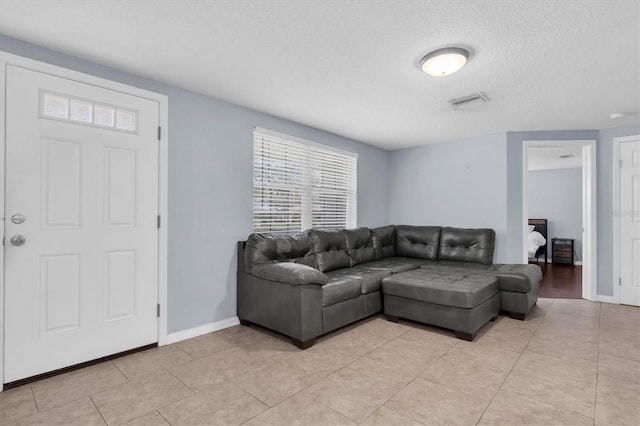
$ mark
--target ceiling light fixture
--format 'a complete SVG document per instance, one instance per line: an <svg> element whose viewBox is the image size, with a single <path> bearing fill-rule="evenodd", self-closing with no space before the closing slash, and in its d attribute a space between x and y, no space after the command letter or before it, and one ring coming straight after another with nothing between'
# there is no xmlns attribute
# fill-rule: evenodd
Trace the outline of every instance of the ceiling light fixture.
<svg viewBox="0 0 640 426"><path fill-rule="evenodd" d="M433 76L445 76L453 73L461 69L466 63L469 56L469 52L466 49L454 47L447 47L430 52L422 58L420 63L423 71L427 74Z"/></svg>

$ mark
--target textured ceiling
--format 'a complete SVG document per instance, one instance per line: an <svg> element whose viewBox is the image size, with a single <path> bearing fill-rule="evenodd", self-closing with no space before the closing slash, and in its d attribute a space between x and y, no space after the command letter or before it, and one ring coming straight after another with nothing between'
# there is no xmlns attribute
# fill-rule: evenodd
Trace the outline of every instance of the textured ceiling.
<svg viewBox="0 0 640 426"><path fill-rule="evenodd" d="M640 4L638 0L448 0L444 1L382 0L237 0L233 1L193 0L109 0L0 0L0 33L288 119L387 149L395 149L506 131L598 129L638 123L638 115L611 120L609 113L640 111ZM453 76L431 78L420 71L419 60L428 51L450 45L465 47L472 52L467 66ZM483 90L492 101L452 110L447 100Z"/></svg>

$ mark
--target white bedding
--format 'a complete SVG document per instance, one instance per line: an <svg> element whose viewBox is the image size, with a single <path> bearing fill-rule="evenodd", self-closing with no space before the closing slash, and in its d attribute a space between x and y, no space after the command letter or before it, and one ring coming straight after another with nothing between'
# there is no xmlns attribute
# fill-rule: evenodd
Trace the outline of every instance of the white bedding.
<svg viewBox="0 0 640 426"><path fill-rule="evenodd" d="M536 231L529 230L528 239L528 252L529 258L534 258L536 252L540 246L546 244L546 240L542 234Z"/></svg>

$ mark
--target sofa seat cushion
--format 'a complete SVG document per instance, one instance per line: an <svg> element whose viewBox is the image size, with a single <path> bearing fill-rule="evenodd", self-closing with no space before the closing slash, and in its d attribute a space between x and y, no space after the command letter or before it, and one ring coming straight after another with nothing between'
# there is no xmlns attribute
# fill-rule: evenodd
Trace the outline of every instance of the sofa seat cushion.
<svg viewBox="0 0 640 426"><path fill-rule="evenodd" d="M389 295L446 306L450 306L469 309L478 306L499 292L499 288L496 277L484 274L475 274L459 271L440 272L435 270L418 269L396 274L383 279L382 284L383 295Z"/></svg>
<svg viewBox="0 0 640 426"><path fill-rule="evenodd" d="M538 265L524 264L515 264L511 265L505 264L498 264L493 267L491 273L497 277L501 290L517 292L529 292L536 287L536 284L539 283L542 278L542 270Z"/></svg>
<svg viewBox="0 0 640 426"><path fill-rule="evenodd" d="M493 271L495 265L490 265L474 262L457 261L443 260L439 260L434 262L424 263L420 266L423 268L438 269L463 270L479 272Z"/></svg>
<svg viewBox="0 0 640 426"><path fill-rule="evenodd" d="M330 306L343 301L359 297L362 295L361 285L362 281L360 278L354 277L328 277L328 283L322 286L322 306L325 307Z"/></svg>
<svg viewBox="0 0 640 426"><path fill-rule="evenodd" d="M328 278L340 278L344 279L351 278L356 278L361 280L361 294L366 294L380 290L382 279L392 274L392 271L379 269L368 269L364 264L354 267L331 271L326 273Z"/></svg>
<svg viewBox="0 0 640 426"><path fill-rule="evenodd" d="M417 259L401 257L393 257L366 263L358 266L366 267L367 269L386 270L390 271L393 273L397 273L419 268L422 262L422 259Z"/></svg>

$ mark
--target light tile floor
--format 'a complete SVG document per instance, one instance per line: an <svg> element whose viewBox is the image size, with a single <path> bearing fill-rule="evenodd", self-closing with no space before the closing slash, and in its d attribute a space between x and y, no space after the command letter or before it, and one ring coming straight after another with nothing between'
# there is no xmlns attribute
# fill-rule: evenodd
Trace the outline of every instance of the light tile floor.
<svg viewBox="0 0 640 426"><path fill-rule="evenodd" d="M280 336L259 328L238 326L168 346L152 349L13 389L0 393L0 424L128 425L238 425L341 425L499 424L640 425L640 308L589 302L582 300L541 299L524 323L504 316L484 327L473 343L455 339L452 332L410 322L388 323L382 316L370 318L323 337L310 349L302 352Z"/></svg>

